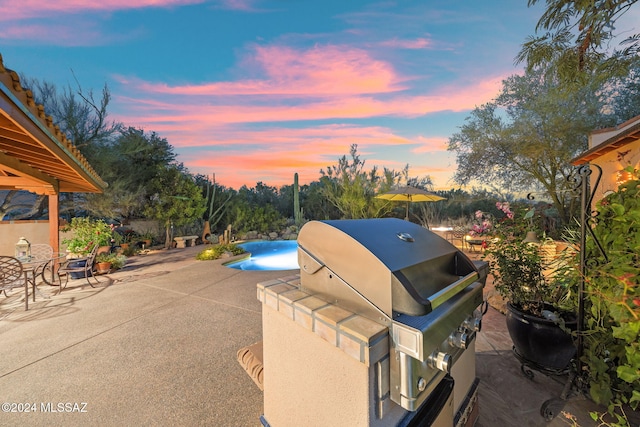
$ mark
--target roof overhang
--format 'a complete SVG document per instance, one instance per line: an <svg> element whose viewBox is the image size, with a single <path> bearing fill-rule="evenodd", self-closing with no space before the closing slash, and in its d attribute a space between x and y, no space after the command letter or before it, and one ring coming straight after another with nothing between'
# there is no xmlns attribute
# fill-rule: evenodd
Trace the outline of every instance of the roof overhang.
<svg viewBox="0 0 640 427"><path fill-rule="evenodd" d="M102 180L75 146L53 123L52 117L45 114L43 106L35 103L31 91L22 87L17 73L4 68L0 55L0 190L25 190L38 194L56 194L60 192L77 192L100 193L107 187L106 183Z"/></svg>
<svg viewBox="0 0 640 427"><path fill-rule="evenodd" d="M633 142L640 140L640 116L637 116L614 128L603 129L596 132L592 133L591 138L598 134L606 135L608 138L596 145L595 145L585 152L571 161L572 165L579 165L590 162L610 152L618 149Z"/></svg>

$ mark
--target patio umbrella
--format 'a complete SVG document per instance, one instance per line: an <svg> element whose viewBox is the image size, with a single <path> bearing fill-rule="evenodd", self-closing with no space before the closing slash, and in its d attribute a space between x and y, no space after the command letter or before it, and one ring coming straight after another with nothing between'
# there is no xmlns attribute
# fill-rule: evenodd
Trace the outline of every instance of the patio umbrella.
<svg viewBox="0 0 640 427"><path fill-rule="evenodd" d="M406 202L406 215L405 220L408 220L409 207L409 203L414 202L432 202L441 200L445 200L445 198L418 188L409 186L403 186L389 191L374 197L391 201L402 201Z"/></svg>

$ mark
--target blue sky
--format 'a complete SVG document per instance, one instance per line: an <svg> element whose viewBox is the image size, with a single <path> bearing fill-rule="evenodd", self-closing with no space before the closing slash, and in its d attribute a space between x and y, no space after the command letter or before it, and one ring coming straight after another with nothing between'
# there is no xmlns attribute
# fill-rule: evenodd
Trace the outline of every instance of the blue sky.
<svg viewBox="0 0 640 427"><path fill-rule="evenodd" d="M399 170L408 162L411 176L431 176L437 190L456 187L450 179L456 168L455 155L446 151L447 139L457 131L473 108L492 100L498 93L503 79L522 70L513 61L526 37L533 34L542 7L527 8L527 0L419 0L393 1L335 0L55 0L0 0L0 51L5 67L61 86L76 85L74 75L85 90L93 89L98 95L105 82L111 91L110 118L166 138L192 173L215 174L217 182L235 188L260 182L275 186L292 183L294 173L299 173L301 184L319 179L319 170L333 164L356 143L368 169L374 165Z"/></svg>

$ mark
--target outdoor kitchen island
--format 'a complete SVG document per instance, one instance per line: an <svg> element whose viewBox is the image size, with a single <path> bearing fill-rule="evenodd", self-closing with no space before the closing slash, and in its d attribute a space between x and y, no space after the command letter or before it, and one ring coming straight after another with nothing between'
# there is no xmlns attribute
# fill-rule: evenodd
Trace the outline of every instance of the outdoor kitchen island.
<svg viewBox="0 0 640 427"><path fill-rule="evenodd" d="M373 219L367 220L311 221L303 227L298 238L300 275L258 283L258 298L263 304L264 415L260 418L263 425L275 427L292 426L473 426L478 414L477 389L478 381L475 375L475 334L480 329L482 290L486 276L486 264L473 262L446 240L417 225L397 219Z"/></svg>

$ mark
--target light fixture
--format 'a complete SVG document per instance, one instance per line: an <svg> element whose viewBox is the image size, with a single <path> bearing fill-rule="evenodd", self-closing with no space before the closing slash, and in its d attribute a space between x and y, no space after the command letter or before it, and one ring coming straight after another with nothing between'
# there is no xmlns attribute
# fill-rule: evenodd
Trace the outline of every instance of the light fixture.
<svg viewBox="0 0 640 427"><path fill-rule="evenodd" d="M28 259L31 255L31 251L30 244L24 237L20 237L19 241L15 244L15 255L17 259L23 260Z"/></svg>
<svg viewBox="0 0 640 427"><path fill-rule="evenodd" d="M623 169L624 170L618 170L616 174L616 184L619 185L625 184L627 182L633 179L633 175L632 173L628 171Z"/></svg>
<svg viewBox="0 0 640 427"><path fill-rule="evenodd" d="M525 238L523 241L523 243L531 244L535 244L537 245L541 243L537 237L536 233L533 231L528 231Z"/></svg>

